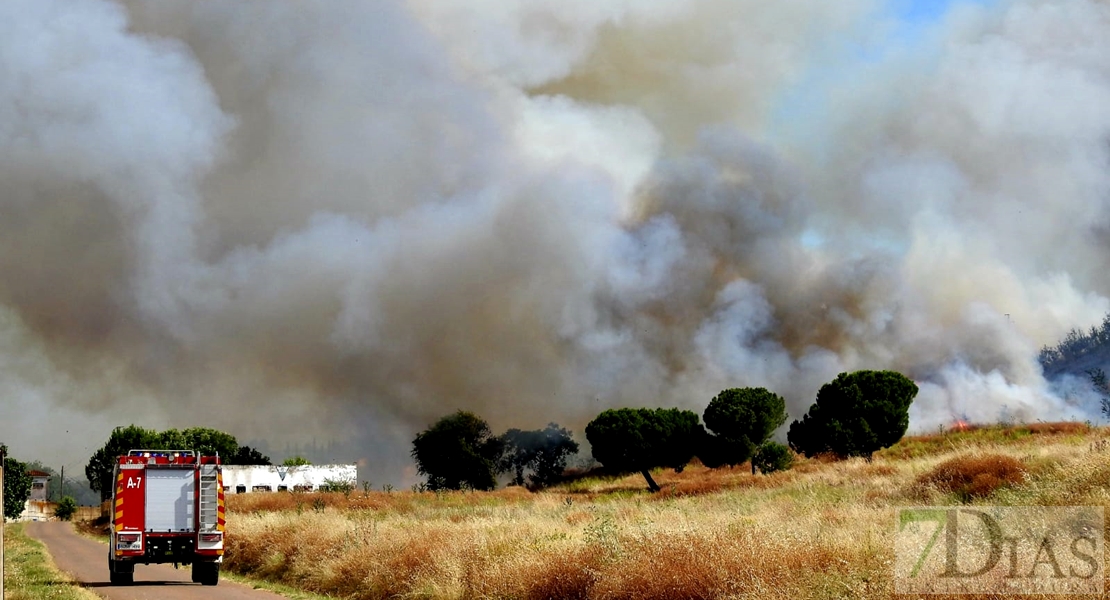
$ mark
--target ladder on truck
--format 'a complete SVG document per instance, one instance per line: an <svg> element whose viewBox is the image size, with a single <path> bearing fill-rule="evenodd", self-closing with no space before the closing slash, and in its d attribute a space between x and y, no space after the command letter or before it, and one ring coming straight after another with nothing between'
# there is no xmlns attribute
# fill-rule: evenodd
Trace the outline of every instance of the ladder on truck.
<svg viewBox="0 0 1110 600"><path fill-rule="evenodd" d="M213 464L202 464L200 468L199 520L199 527L201 531L216 531L218 527L218 483L217 472L218 466Z"/></svg>

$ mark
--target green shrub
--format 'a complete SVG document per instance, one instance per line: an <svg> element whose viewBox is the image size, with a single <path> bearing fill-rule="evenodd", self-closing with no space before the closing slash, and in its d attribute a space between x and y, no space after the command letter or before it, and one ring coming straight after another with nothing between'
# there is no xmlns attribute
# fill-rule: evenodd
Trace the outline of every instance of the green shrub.
<svg viewBox="0 0 1110 600"><path fill-rule="evenodd" d="M335 479L325 479L323 484L320 487L320 491L325 492L337 492L342 493L348 496L355 490L355 482L351 480Z"/></svg>
<svg viewBox="0 0 1110 600"><path fill-rule="evenodd" d="M55 510L55 516L64 521L70 521L76 512L77 506L75 499L69 496L63 496Z"/></svg>
<svg viewBox="0 0 1110 600"><path fill-rule="evenodd" d="M756 452L752 459L753 473L756 468L762 473L767 474L777 471L782 471L789 470L793 465L794 456L790 449L784 445L773 441L764 443Z"/></svg>

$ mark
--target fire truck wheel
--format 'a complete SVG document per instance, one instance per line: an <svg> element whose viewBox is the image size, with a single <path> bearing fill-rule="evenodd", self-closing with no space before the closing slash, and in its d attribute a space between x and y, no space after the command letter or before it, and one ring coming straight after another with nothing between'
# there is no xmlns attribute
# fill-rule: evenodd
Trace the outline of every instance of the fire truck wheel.
<svg viewBox="0 0 1110 600"><path fill-rule="evenodd" d="M119 562L109 559L109 565L110 581L112 585L132 585L134 576L134 564L129 563Z"/></svg>
<svg viewBox="0 0 1110 600"><path fill-rule="evenodd" d="M206 586L213 586L218 584L219 576L219 563L203 562L199 562L193 564L193 569L192 580Z"/></svg>

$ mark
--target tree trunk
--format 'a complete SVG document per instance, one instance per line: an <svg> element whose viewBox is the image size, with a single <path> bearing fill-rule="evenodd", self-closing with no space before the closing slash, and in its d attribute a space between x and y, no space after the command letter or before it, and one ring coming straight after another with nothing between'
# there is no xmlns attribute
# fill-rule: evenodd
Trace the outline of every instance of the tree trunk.
<svg viewBox="0 0 1110 600"><path fill-rule="evenodd" d="M661 490L661 489L651 476L650 472L644 468L641 472L648 484L650 492L657 492Z"/></svg>
<svg viewBox="0 0 1110 600"><path fill-rule="evenodd" d="M753 476L756 475L756 466L754 463L754 457L751 461L751 473Z"/></svg>

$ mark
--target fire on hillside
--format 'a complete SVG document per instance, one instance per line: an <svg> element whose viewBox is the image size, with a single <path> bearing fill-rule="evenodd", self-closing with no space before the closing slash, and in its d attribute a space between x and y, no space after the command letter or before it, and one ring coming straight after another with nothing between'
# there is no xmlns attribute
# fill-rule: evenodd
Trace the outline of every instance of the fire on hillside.
<svg viewBox="0 0 1110 600"><path fill-rule="evenodd" d="M968 431L974 428L970 423L962 419L958 419L950 426L949 431Z"/></svg>

